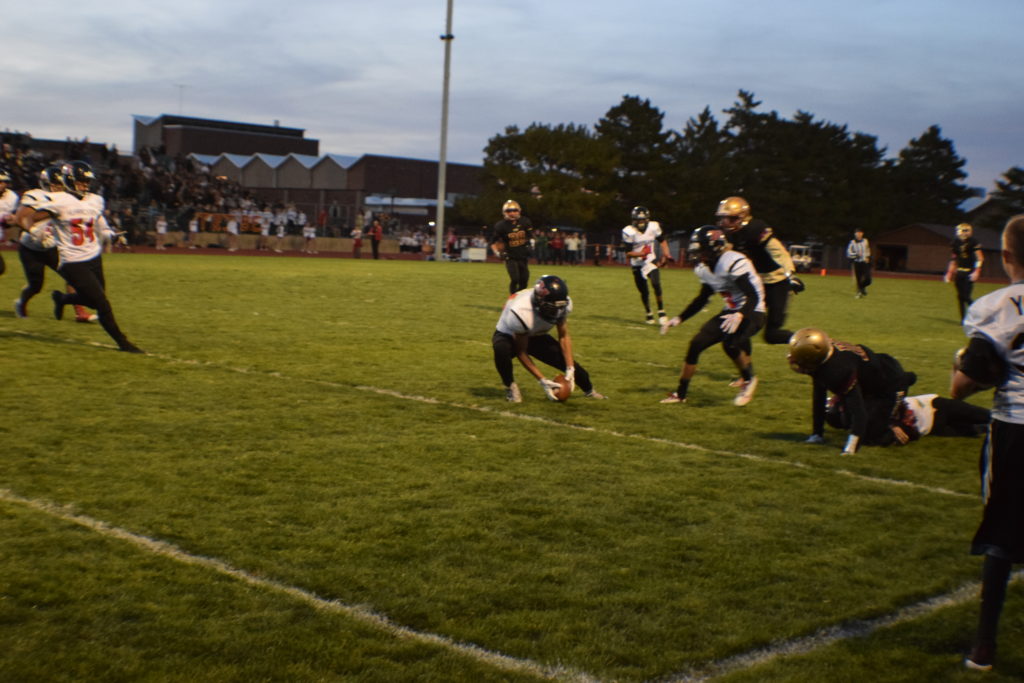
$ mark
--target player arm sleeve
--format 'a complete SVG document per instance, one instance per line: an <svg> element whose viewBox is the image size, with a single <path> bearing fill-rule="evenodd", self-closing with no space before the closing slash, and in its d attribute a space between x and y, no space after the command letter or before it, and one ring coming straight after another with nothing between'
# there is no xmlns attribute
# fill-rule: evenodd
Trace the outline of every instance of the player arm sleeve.
<svg viewBox="0 0 1024 683"><path fill-rule="evenodd" d="M745 295L745 301L740 311L745 319L749 319L750 316L754 311L759 301L759 297L756 289L750 280L750 273L745 273L736 280L736 284Z"/></svg>
<svg viewBox="0 0 1024 683"><path fill-rule="evenodd" d="M774 237L770 237L765 246L766 251L779 267L784 269L786 273L791 273L795 271L795 266L789 253L778 239Z"/></svg>
<svg viewBox="0 0 1024 683"><path fill-rule="evenodd" d="M843 397L845 406L850 416L851 422L850 433L862 440L865 435L867 428L867 411L865 402L861 391L859 385L855 385Z"/></svg>
<svg viewBox="0 0 1024 683"><path fill-rule="evenodd" d="M685 321L702 310L706 305L713 293L713 289L708 284L703 284L701 289L697 295L685 309L678 316L681 321Z"/></svg>
<svg viewBox="0 0 1024 683"><path fill-rule="evenodd" d="M1006 363L990 340L984 337L972 337L964 353L961 363L960 371L979 386L995 386L1006 373Z"/></svg>

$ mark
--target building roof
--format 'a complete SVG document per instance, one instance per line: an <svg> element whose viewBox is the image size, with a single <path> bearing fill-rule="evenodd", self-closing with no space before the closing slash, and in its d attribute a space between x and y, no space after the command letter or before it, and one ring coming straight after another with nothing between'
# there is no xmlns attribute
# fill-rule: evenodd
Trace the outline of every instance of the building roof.
<svg viewBox="0 0 1024 683"><path fill-rule="evenodd" d="M133 119L143 125L148 126L161 121L164 127L175 126L221 130L226 130L267 135L280 135L290 137L304 138L305 129L283 127L276 125L268 125L198 118L176 115L161 114L156 116L133 115Z"/></svg>

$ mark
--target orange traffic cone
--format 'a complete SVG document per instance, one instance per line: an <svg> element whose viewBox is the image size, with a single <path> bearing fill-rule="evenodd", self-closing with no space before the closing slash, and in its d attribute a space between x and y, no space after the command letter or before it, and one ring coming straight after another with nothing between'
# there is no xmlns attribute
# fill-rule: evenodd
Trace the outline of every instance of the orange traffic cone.
<svg viewBox="0 0 1024 683"><path fill-rule="evenodd" d="M824 268L822 268L820 272L820 275L823 277L827 275L827 270Z"/></svg>

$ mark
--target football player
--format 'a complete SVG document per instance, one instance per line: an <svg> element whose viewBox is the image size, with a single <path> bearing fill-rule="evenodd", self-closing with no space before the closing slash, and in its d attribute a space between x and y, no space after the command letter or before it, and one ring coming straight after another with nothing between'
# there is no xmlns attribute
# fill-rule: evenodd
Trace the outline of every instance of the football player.
<svg viewBox="0 0 1024 683"><path fill-rule="evenodd" d="M42 290L46 267L57 273L58 257L53 234L49 227L50 215L44 213L44 218L22 231L19 241L18 252L27 283L14 303L14 309L18 318L27 318L27 305L30 299ZM18 225L36 215L38 207L49 201L49 194L63 191L63 185L60 178L60 166L48 166L41 171L39 177L39 187L28 191L21 197L15 220Z"/></svg>
<svg viewBox="0 0 1024 683"><path fill-rule="evenodd" d="M967 223L961 223L955 227L955 238L951 243L952 255L946 272L944 276L944 282L954 281L957 295L960 319L962 321L966 312L972 301L973 284L979 278L984 259L982 248L979 242L973 236L973 227Z"/></svg>
<svg viewBox="0 0 1024 683"><path fill-rule="evenodd" d="M12 181L10 173L5 168L0 168L0 242L4 241L4 229L9 224L14 224L13 220L19 200L19 195L9 187ZM0 275L4 274L6 267L2 255L0 253Z"/></svg>
<svg viewBox="0 0 1024 683"><path fill-rule="evenodd" d="M928 435L972 437L984 433L990 421L990 411L957 399L941 397L937 393L904 397L898 404L894 414L874 416L887 421L884 425L868 425L864 444L877 446L904 445ZM850 420L842 401L831 401L826 414L826 421L830 426L840 429L850 429Z"/></svg>
<svg viewBox="0 0 1024 683"><path fill-rule="evenodd" d="M650 288L653 288L658 309L658 323L665 323L667 319L664 309L659 268L664 266L671 258L670 251L659 222L650 220L650 211L642 206L635 206L631 213L631 224L624 227L621 232L621 239L627 250L626 254L630 259L634 281L645 309L645 322L653 325L655 321L650 308ZM661 252L660 259L657 250L659 244Z"/></svg>
<svg viewBox="0 0 1024 683"><path fill-rule="evenodd" d="M509 286L510 297L528 286L529 274L530 243L533 231L532 221L523 215L519 203L510 199L505 202L502 207L504 218L493 226L490 248L494 255L504 260L510 281Z"/></svg>
<svg viewBox="0 0 1024 683"><path fill-rule="evenodd" d="M719 343L740 372L739 392L733 400L735 406L745 406L752 400L758 381L752 366L751 338L764 324L765 311L764 288L750 260L741 253L731 249L723 231L715 226L705 225L692 232L688 248L689 257L697 262L694 272L702 284L699 293L679 315L665 321L661 326L662 334L702 311L714 293L722 295L724 306L720 313L709 319L691 339L676 391L663 398L660 403L685 403L691 378L695 375L700 354L712 345Z"/></svg>
<svg viewBox="0 0 1024 683"><path fill-rule="evenodd" d="M827 397L829 392L833 393L832 408L845 416L841 424L849 433L841 455L853 455L863 443L878 443L883 442L906 391L917 380L914 373L904 371L898 360L887 354L875 352L867 346L832 340L824 331L814 328L804 328L794 333L790 339L787 359L792 370L812 377L812 433L806 443L825 444L824 429L829 404Z"/></svg>
<svg viewBox="0 0 1024 683"><path fill-rule="evenodd" d="M558 276L545 275L536 281L533 289L522 289L507 300L492 337L492 343L494 362L505 388L506 400L515 403L522 402L521 392L514 379L512 358L517 358L523 367L536 378L548 399L557 402L558 383L546 378L532 359L536 359L563 372L572 390L578 385L587 398L602 399L607 398L594 390L588 372L574 360L572 342L567 325L567 318L573 308L566 283ZM558 339L554 339L549 333L552 328L557 329Z"/></svg>
<svg viewBox="0 0 1024 683"><path fill-rule="evenodd" d="M1013 563L1024 562L1024 457L1024 355L1024 218L1022 214L1010 218L1002 234L1001 253L1002 265L1012 284L981 297L968 308L963 326L970 341L952 377L951 394L954 398L964 398L979 390L994 387L991 424L981 455L981 479L984 508L982 519L972 541L971 553L984 556L980 614L974 645L964 664L970 669L989 670L994 664L997 628Z"/></svg>
<svg viewBox="0 0 1024 683"><path fill-rule="evenodd" d="M752 216L750 206L742 197L730 196L720 202L716 211L717 225L725 230L727 239L735 249L745 254L752 262L764 285L766 314L764 329L764 341L769 344L786 344L792 334L784 328L790 293L798 293L804 289L803 282L793 275L795 267L789 252L765 222Z"/></svg>
<svg viewBox="0 0 1024 683"><path fill-rule="evenodd" d="M81 161L74 161L61 167L60 178L64 191L47 194L46 200L39 204L34 212L22 218L21 226L38 238L43 239L42 229L50 231L55 236L58 253L58 272L75 291L69 295L53 290L54 316L60 321L65 305L83 304L96 310L100 323L122 351L133 353L143 353L140 349L129 341L117 325L112 308L105 294L105 282L102 265L103 242L121 238L112 231L103 216L104 202L102 197L90 191L95 175L88 163ZM37 229L32 227L49 217L51 222L43 228Z"/></svg>

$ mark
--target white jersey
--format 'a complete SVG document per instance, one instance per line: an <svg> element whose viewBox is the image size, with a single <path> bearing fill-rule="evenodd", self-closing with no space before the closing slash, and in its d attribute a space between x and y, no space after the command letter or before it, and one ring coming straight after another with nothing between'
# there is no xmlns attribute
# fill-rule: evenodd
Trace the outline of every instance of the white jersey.
<svg viewBox="0 0 1024 683"><path fill-rule="evenodd" d="M19 201L19 195L8 187L0 196L0 240L2 240L4 233L4 226L6 222L12 218Z"/></svg>
<svg viewBox="0 0 1024 683"><path fill-rule="evenodd" d="M1024 349L1018 341L1024 334L1024 282L1018 282L990 293L976 300L969 308L965 317L963 327L969 339L977 337L989 341L1008 367L1008 379L996 388L991 412L993 418L1009 423L1024 424Z"/></svg>
<svg viewBox="0 0 1024 683"><path fill-rule="evenodd" d="M938 394L924 394L926 395L909 396L904 399L906 406L914 414L914 428L923 436L927 435L931 432L934 425L934 419L935 411L933 405L934 399L938 397Z"/></svg>
<svg viewBox="0 0 1024 683"><path fill-rule="evenodd" d="M538 336L549 332L555 325L541 318L538 311L534 308L532 298L534 289L528 288L519 291L510 299L506 303L496 326L497 331L510 335L523 334L531 336ZM572 300L569 296L565 312L566 317L572 312Z"/></svg>
<svg viewBox="0 0 1024 683"><path fill-rule="evenodd" d="M51 222L51 218L46 218L33 224L30 231L21 231L20 244L33 251L45 251L53 246L47 247L42 240ZM38 211L40 206L49 201L49 194L41 189L34 189L26 192L20 199L20 206L28 207ZM48 231L52 234L52 230Z"/></svg>
<svg viewBox="0 0 1024 683"><path fill-rule="evenodd" d="M622 229L622 242L630 247L626 251L636 251L646 247L650 250L644 257L631 257L630 262L633 267L643 266L648 263L652 264L657 258L657 242L661 239L662 231L659 221L649 221L643 231L632 225L628 225Z"/></svg>
<svg viewBox="0 0 1024 683"><path fill-rule="evenodd" d="M66 191L47 194L48 201L37 208L50 213L52 217L50 226L56 237L60 264L89 261L101 255L103 239L110 239L111 231L103 216L105 202L101 196L91 193L86 194L80 199Z"/></svg>
<svg viewBox="0 0 1024 683"><path fill-rule="evenodd" d="M724 298L724 311L739 311L746 302L746 296L736 282L745 274L757 293L758 301L754 310L758 312L766 312L765 303L764 286L751 261L740 252L729 250L723 252L717 261L713 270L701 261L693 270L701 282L707 285Z"/></svg>

